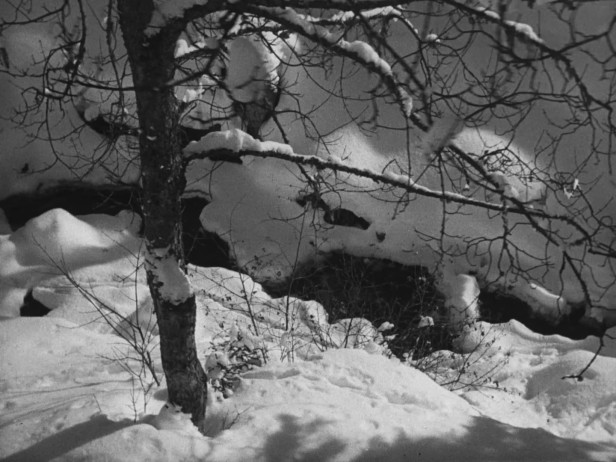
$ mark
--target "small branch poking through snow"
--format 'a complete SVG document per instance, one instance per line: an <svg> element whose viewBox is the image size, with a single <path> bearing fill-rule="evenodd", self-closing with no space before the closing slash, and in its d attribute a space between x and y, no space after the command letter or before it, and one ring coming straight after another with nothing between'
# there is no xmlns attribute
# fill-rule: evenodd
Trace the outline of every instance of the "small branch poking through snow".
<svg viewBox="0 0 616 462"><path fill-rule="evenodd" d="M569 379L575 379L580 382L584 380L584 375L590 368L599 356L601 352L605 345L604 336L599 336L599 345L593 356L590 361L586 364L582 370L576 374L568 375L562 377L562 380Z"/></svg>

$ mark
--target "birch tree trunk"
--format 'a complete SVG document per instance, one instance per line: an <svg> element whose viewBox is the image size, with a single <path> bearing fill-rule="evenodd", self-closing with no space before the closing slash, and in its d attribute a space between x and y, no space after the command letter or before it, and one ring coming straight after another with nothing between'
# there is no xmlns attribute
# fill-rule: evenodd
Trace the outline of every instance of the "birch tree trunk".
<svg viewBox="0 0 616 462"><path fill-rule="evenodd" d="M173 88L169 84L174 78L174 52L176 40L182 29L172 24L149 38L144 32L154 9L153 0L119 0L118 5L120 25L132 70L140 129L139 142L141 170L142 205L145 229L147 278L158 322L162 363L167 383L169 401L182 407L183 412L191 414L193 423L203 432L207 392L206 375L197 356L194 333L196 316L195 297L185 272L185 265L181 239L181 197L185 184L181 149L178 137L178 110Z"/></svg>

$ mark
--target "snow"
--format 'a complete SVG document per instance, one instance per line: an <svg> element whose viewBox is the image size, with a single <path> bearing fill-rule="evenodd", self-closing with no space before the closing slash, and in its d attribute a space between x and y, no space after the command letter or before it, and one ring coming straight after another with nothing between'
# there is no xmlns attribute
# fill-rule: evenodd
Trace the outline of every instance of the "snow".
<svg viewBox="0 0 616 462"><path fill-rule="evenodd" d="M412 96L405 92L401 90L402 102L401 100L402 105L402 109L405 116L409 118L412 113L413 107L413 100Z"/></svg>
<svg viewBox="0 0 616 462"><path fill-rule="evenodd" d="M504 23L511 27L519 34L527 38L527 40L536 42L543 43L543 41L537 34L530 25L524 23L508 20Z"/></svg>
<svg viewBox="0 0 616 462"><path fill-rule="evenodd" d="M392 6L387 6L383 7L377 8L361 11L361 17L368 19L376 18L397 17L402 17L400 10ZM357 16L356 12L351 11L343 11L333 14L329 19L333 22L345 23L354 20Z"/></svg>
<svg viewBox="0 0 616 462"><path fill-rule="evenodd" d="M0 131L2 135L2 168L0 172L0 198L4 199L12 194L39 191L62 182L81 181L97 185L108 185L112 175L127 184L133 183L138 179L139 169L135 164L133 156L126 152L126 136L120 136L113 148L107 144L102 136L87 128L77 128L83 126L83 118L90 119L101 113L112 117L117 116L114 111L118 95L110 96L108 91L92 88L75 88L73 93L81 93L69 104L57 105L49 101L48 112L32 113L25 116L19 114L26 106L35 104L34 89L44 91L41 78L46 54L63 47L62 28L58 27L53 15L49 23L34 23L12 27L8 26L3 29L2 37L11 72L17 73L18 77L13 77L7 72L0 73L0 86L2 90L2 103L0 107ZM81 71L103 83L117 84L113 70L108 67L100 68L96 50L106 50L104 34L100 26L107 3L100 2L87 9L86 26L88 30L86 48L93 53L86 56ZM29 5L33 16L56 8L46 2L35 2ZM10 2L0 2L0 15L3 22L13 17L14 7ZM61 69L66 63L66 53L54 52L50 66ZM76 20L73 14L66 18L66 30L71 30ZM132 85L128 76L122 75L121 85L127 87ZM126 91L127 110L134 108L131 104L132 95ZM63 162L58 162L54 154L59 152L67 154ZM43 123L46 116L52 133L47 133ZM55 92L63 88L59 85L54 87ZM21 173L24 166L28 167L26 173ZM104 163L104 168L92 167ZM129 116L125 123L132 122Z"/></svg>
<svg viewBox="0 0 616 462"><path fill-rule="evenodd" d="M424 41L428 42L429 43L440 43L441 41L438 35L434 33L430 33L425 36Z"/></svg>
<svg viewBox="0 0 616 462"><path fill-rule="evenodd" d="M458 330L465 326L469 325L479 318L479 311L478 302L480 291L476 278L467 274L447 274L442 278L442 282L439 288L446 297L446 305L448 308L448 323L453 330Z"/></svg>
<svg viewBox="0 0 616 462"><path fill-rule="evenodd" d="M488 285L516 296L531 305L537 313L550 320L557 320L570 313L571 307L581 302L584 292L574 271L568 267L561 273L559 265L539 264L535 256L546 255L557 259L564 248L576 255L581 249L553 246L519 217L509 216L508 245L524 250L513 255L503 251L502 238L504 220L473 206L463 207L463 213L453 213L457 206L445 204L438 198L411 195L408 206L400 206L401 192L378 190L374 181L340 172L330 174L317 168L304 169L311 178L319 177L323 187L320 198L332 208L343 207L372 224L367 230L324 224L322 211L303 208L296 200L307 193L303 173L296 166L282 160L247 157L243 165L224 163L213 168L212 161L194 162L188 174L190 191L212 200L202 213L201 220L205 228L222 236L232 247L239 266L259 280L276 279L292 272L294 262L317 260L329 252L341 251L363 257L387 258L407 264L422 265L435 271L442 252L436 237L440 235L442 213L447 213L445 248L462 249L443 258L443 287L458 284L452 279L473 273L480 288ZM460 130L457 121L444 121L424 136L420 134L410 147L410 168L400 171L407 162L407 152L388 152L380 147L381 137L373 140L351 126L333 133L314 159L354 168L369 175L382 173L385 179L415 188L417 192L434 193L445 189L444 197L457 201L490 198L498 202L500 198L485 190L464 188L468 181L464 171L453 164L448 169L448 184L443 185L434 165L434 155L445 137L484 166L485 170L507 195L524 202L541 201L546 193L545 183L539 178L541 167L532 156L507 138L485 129L468 128ZM278 152L293 156L292 146L256 140L236 130L209 134L200 141L190 144L184 152L189 156L217 149ZM613 273L599 258L583 255L594 275L585 282L594 305L613 308ZM459 311L469 305L469 318L475 317L474 295L460 300L452 290L448 304ZM525 269L531 281L517 277L512 267ZM591 314L601 320L605 313L598 309ZM377 232L388 237L379 242Z"/></svg>
<svg viewBox="0 0 616 462"><path fill-rule="evenodd" d="M418 328L430 327L435 325L434 320L432 317L428 316L420 316L420 321L418 324Z"/></svg>
<svg viewBox="0 0 616 462"><path fill-rule="evenodd" d="M379 326L377 330L380 332L382 332L390 330L394 328L395 326L391 323L387 321L385 321Z"/></svg>
<svg viewBox="0 0 616 462"><path fill-rule="evenodd" d="M421 149L421 154L430 160L444 147L449 144L454 136L460 134L462 127L460 121L454 118L447 118L443 117L434 123L422 138Z"/></svg>
<svg viewBox="0 0 616 462"><path fill-rule="evenodd" d="M201 435L190 419L190 415L183 413L181 407L167 401L162 407L159 412L151 421L152 425L159 430L173 430L181 432L183 435L199 437Z"/></svg>
<svg viewBox="0 0 616 462"><path fill-rule="evenodd" d="M323 223L319 212L314 228L290 222L288 226L280 224L307 211L294 202L305 188L300 171L286 163L254 160L242 167L223 165L208 177L212 164L205 162L191 173L190 190L214 200L202 216L206 227L226 237L236 250L242 267L257 277L270 278L289 273L289 256L295 253L298 235L302 236L298 261L313 259L316 253L342 250L365 256L385 256L406 263L434 266L437 253L420 236L436 236L443 206L439 201L417 198L406 209L397 207L401 195L394 193L366 199L356 190L374 187L373 183L340 177L354 186L340 195L328 193L323 198L329 206L347 208L373 225L365 232L337 227L319 233L311 243L308 236ZM325 150L307 136L303 120L287 120L297 107L283 104L282 124L290 136L290 145L268 141L262 144L237 129L210 135L186 148L188 156L216 149L268 151L288 154L317 152L323 157L379 172L391 160L404 164L406 153L402 143L392 151L379 146L391 142L383 135L374 142L361 134L333 133L330 140L342 137ZM262 41L242 36L229 43L227 84L233 97L246 102L258 97L265 85L278 82L283 65L290 55L284 44L274 41L275 54L270 52ZM467 264L461 261L447 262L457 269L454 273L477 272L480 286L497 279L499 287L515 286L511 291L543 313L557 312L567 314L571 305L580 302L583 291L569 270L562 281L556 271L549 271L545 278L540 268L533 269L537 290L515 278L500 277L500 267L482 268L482 258L478 257ZM19 171L27 160L32 168L40 168L54 161L45 140L34 141L27 149L21 147L22 140L10 136L5 160L12 168L2 169L1 197L22 190L34 190L42 180L33 175L14 180L14 171ZM491 171L492 179L509 195L523 201L541 200L545 191L541 181L523 181L533 166L532 157L512 145L506 156L514 160L508 171ZM7 51L11 62L23 67L58 40L48 29L34 26L22 30L9 30L6 35ZM312 30L386 74L392 71L369 44L359 41L340 41L289 9L279 14ZM497 239L502 230L502 222L481 211L449 220L454 234L470 239L481 237ZM80 120L70 104L58 128L56 150L89 152L88 147L101 145L99 137L87 131L77 140L62 136L62 126L68 131ZM497 150L509 146L509 140L490 134L488 128L461 132L455 141L465 150L481 157L486 149ZM612 287L613 274L597 259L588 258L592 270L597 269L598 276L590 282L593 304L611 306L613 288L604 293L602 286ZM420 187L426 184L437 191L440 187L433 176L425 183L417 175L429 167L427 159L420 160L403 172L385 168L385 177ZM108 114L114 101L101 91L88 89L80 102L86 119ZM532 255L544 254L547 244L532 231L518 226L512 239ZM325 125L326 131L349 118L337 107L323 106L313 118L313 123ZM412 152L433 155L443 132L432 130L427 140L414 134ZM190 4L186 2L158 2L156 14L166 18L176 17ZM288 75L288 82L297 81L303 86L297 90L316 106L318 99L306 91L306 74ZM205 98L200 86L186 87L179 97L188 102ZM26 293L22 283L18 291L11 291L16 308ZM9 91L8 111L17 105L18 91ZM104 69L95 76L105 81L111 76L111 70ZM188 43L180 41L176 50L180 55L189 49ZM404 103L407 116L412 109L412 100L409 95ZM132 163L127 182L134 181L137 170ZM387 236L385 242L375 242L374 231ZM92 181L105 182L107 175L98 173ZM249 266L256 258L263 263L253 271ZM47 185L65 174L44 178ZM331 176L327 180L333 188L339 177ZM534 268L535 264L527 259L521 266ZM8 125L6 133L16 131L16 126ZM559 253L557 249L549 248L549 252ZM213 181L196 181L204 177ZM400 248L411 250L401 254ZM494 254L500 251L496 244Z"/></svg>
<svg viewBox="0 0 616 462"><path fill-rule="evenodd" d="M588 364L597 346L596 339L590 337L583 341L574 341L558 336L543 336L533 333L519 323L513 321L500 326L482 325L483 330L488 332L485 342L491 348L487 360L478 360L471 368L470 373L480 375L495 364L499 364L499 369L493 372L493 380L498 382L498 388L466 391L461 395L472 404L481 408L484 414L510 424L526 428L544 428L558 436L595 441L608 440L613 437L614 428L612 420L614 416L616 393L612 384L615 372L613 344L605 349L581 381L565 377L579 372Z"/></svg>
<svg viewBox="0 0 616 462"><path fill-rule="evenodd" d="M357 55L360 60L374 66L381 74L388 75L392 74L391 68L387 62L379 56L372 46L362 41L357 40L352 42L340 41L339 45L346 50Z"/></svg>
<svg viewBox="0 0 616 462"><path fill-rule="evenodd" d="M236 153L242 151L267 152L276 152L289 155L293 154L292 148L287 145L271 141L262 142L257 140L243 131L238 129L226 130L228 131L213 132L206 135L200 140L191 142L184 150L184 154L188 156L195 154L205 153L218 150L228 150Z"/></svg>
<svg viewBox="0 0 616 462"><path fill-rule="evenodd" d="M453 140L456 146L473 156L479 158L487 153L495 153L494 161L485 165L487 171L492 174L493 180L501 184L502 189L510 195L524 202L539 200L546 194L546 186L537 170L542 168L510 138L505 136L500 136L493 132L484 128L457 130L460 128L454 126L446 133L450 139L453 134ZM438 125L449 126L447 122ZM537 178L531 181L527 178ZM505 169L501 165L506 165Z"/></svg>
<svg viewBox="0 0 616 462"><path fill-rule="evenodd" d="M186 414L166 400L165 383L145 393L124 366L138 367L132 360L118 360L117 352L129 347L119 335L95 328L91 323L76 324L69 318L81 307L73 292L55 291L57 305L65 306L65 317L19 318L2 302L4 317L0 319L0 409L0 457L10 460L152 460L199 460L224 461L321 460L325 461L374 460L403 461L412 456L427 460L611 461L616 450L616 392L612 384L616 373L616 329L609 330L605 348L581 381L561 378L579 372L591 359L599 340L592 337L580 341L536 334L514 321L502 325L474 324L483 337L470 354L436 353L438 367L423 373L407 364L384 356L384 349L340 347L312 335L316 329L334 331L353 324L379 332L365 320L350 320L329 326L325 310L317 302L292 299L271 299L250 277L225 269L191 267L189 275L199 303L196 337L199 356L206 365L225 363L225 357L212 349L218 340L246 338L248 348L258 343L269 351L268 364L242 372L238 387L224 400L211 391L206 422L207 436L200 436ZM87 274L94 267L101 275L118 269L117 260L103 258L106 253L119 253L118 244L94 232L87 224L106 225L108 231L125 225L125 217L88 216L77 219L66 213L55 212L30 224L29 229L45 231L48 242L60 242L70 264ZM61 236L72 226L80 226L104 253L82 252L79 238L68 241ZM306 343L297 345L297 356L280 355L290 334L304 337ZM13 239L19 255L38 255L32 241ZM292 306L293 330L276 321L285 306ZM466 373L448 388L440 385L459 375L460 363L466 364ZM486 373L490 380L466 387L461 384ZM13 265L13 273L37 273L37 268ZM155 370L161 372L159 352L153 350ZM254 337L252 315L262 333ZM117 279L114 286L121 291L123 286ZM59 280L45 281L50 288ZM379 330L391 328L385 323Z"/></svg>
<svg viewBox="0 0 616 462"><path fill-rule="evenodd" d="M392 181L398 182L402 184L406 184L411 185L414 183L411 177L407 175L399 174L392 171L386 171L384 177Z"/></svg>
<svg viewBox="0 0 616 462"><path fill-rule="evenodd" d="M487 7L472 7L481 13L492 20L500 22L502 21L505 25L513 29L518 36L526 40L538 43L543 43L543 41L536 33L531 25L513 20L505 20L496 12L491 10Z"/></svg>
<svg viewBox="0 0 616 462"><path fill-rule="evenodd" d="M534 334L515 322L493 326L460 316L468 325L459 340L459 351L434 354L439 366L426 374L387 357L381 331L362 318L330 323L326 312L315 302L286 297L272 300L251 277L223 269L190 268L188 278L199 302L197 334L199 357L207 365L232 364L225 346L232 342L247 348L264 345L270 354L268 364L245 372L238 388L226 401L210 395L207 437L197 436L185 416L168 406L164 384L147 393L124 366L139 367L134 361L117 359L130 352L131 326L136 321L158 341L144 271L134 271L145 259L134 215L76 217L55 209L14 231L2 219L0 245L0 457L10 460L391 460L563 460L614 460L616 434L614 327L606 335L607 345L581 381L562 377L578 373L591 360L599 339L578 341ZM289 257L297 252L303 262L322 252L343 250L358 255L386 257L407 263L435 265L435 252L420 236L439 235L442 201L418 197L404 210L395 194L376 192L367 200L361 189L373 189L372 182L311 170L312 177L330 184L348 182L338 195L323 191L323 199L329 206L343 206L372 223L367 231L336 226L315 237L322 215L316 211L317 228L305 228L298 219L306 211L294 200L306 190L298 169L281 161L254 158L241 165L226 163L211 174L211 162L193 166L189 187L213 200L201 216L205 225L228 239L245 270L265 279L287 273ZM260 142L236 129L210 135L186 148L188 156L219 149L315 154L339 163L386 173L387 178L406 183L436 185L427 165L443 137L437 130L430 141L414 135L412 154L424 154L404 172L385 167L406 157L405 144L395 145L386 132L370 139L351 128L331 134L327 150L305 133L303 121L293 119L297 107L283 102L281 117L291 143ZM7 74L2 74L3 168L0 174L0 197L74 177L59 165L40 175L16 175L27 161L32 169L48 166L54 159L46 139L25 143L37 121L27 120L23 126L8 118L21 103L20 90ZM542 197L542 182L523 182L519 179L535 159L512 141L485 128L460 132L455 142L476 157L507 146L514 173L493 171L494 178L509 195L528 201ZM283 62L250 38L231 44L229 81L234 98L246 102L258 97L265 81L277 83ZM506 277L499 283L547 314L565 312L582 292L569 273L528 269L537 284ZM32 25L2 31L11 69L41 71L34 62L59 44L57 32L46 26ZM497 278L499 268L489 268L473 254L447 262L450 303L455 307L474 307L477 286ZM315 69L309 79L297 65L286 79L299 85L290 92L303 95L317 131L328 131L350 119L334 98L327 105L312 88L323 84ZM82 121L72 104L50 113L58 151L83 154L102 143L102 138L87 129L77 137L71 133ZM451 216L449 246L479 237L493 238L502 234L502 222L482 212ZM280 14L387 73L392 71L365 42L342 42L288 9ZM613 274L601 260L588 258L593 271L590 288L594 302L608 305L614 298ZM87 121L109 113L113 101L106 93L89 88L78 105ZM150 22L151 33L202 0L160 1ZM161 275L172 289L166 296L173 299L187 289L187 281L172 270L172 262L161 257ZM27 291L53 311L46 318L17 318ZM545 242L519 225L511 238L534 256L546 250ZM531 40L540 40L530 26L511 22L507 24ZM105 172L94 169L86 180L99 184L110 182ZM562 142L559 159L580 148L579 144ZM203 97L198 86L184 91L185 102ZM177 55L192 51L188 44L178 43ZM158 353L154 351L155 370L162 374ZM428 327L435 321L426 316L419 324ZM413 107L410 95L405 102L407 115ZM20 86L40 84L25 77ZM137 178L134 172L123 179L129 184ZM106 81L109 69L95 75ZM375 230L387 238L378 243ZM520 263L532 269L533 260ZM370 86L360 82L358 92Z"/></svg>
<svg viewBox="0 0 616 462"><path fill-rule="evenodd" d="M25 226L10 234L0 236L0 315L17 316L28 288L38 287L37 296L45 294L46 282L53 281L56 293L62 287L65 295L72 290L78 291L66 277L70 276L77 283L86 287L95 287L101 297L106 298L103 294L110 285L116 290L122 285L128 302L134 289L130 275L134 273L134 268L139 263L141 242L134 236L140 225L140 217L128 212L122 212L115 217L104 215L92 215L82 218L75 217L61 209L53 209L38 217L27 222Z"/></svg>
<svg viewBox="0 0 616 462"><path fill-rule="evenodd" d="M186 301L192 294L191 286L188 277L179 267L178 260L171 252L169 248L156 248L147 253L145 261L147 270L153 275L153 280L162 298L176 305Z"/></svg>
<svg viewBox="0 0 616 462"><path fill-rule="evenodd" d="M284 42L271 33L263 35L274 51L273 53L261 39L254 37L240 37L232 41L228 46L229 59L227 65L225 84L233 99L240 102L249 102L257 100L267 87L279 84L279 69L286 53Z"/></svg>

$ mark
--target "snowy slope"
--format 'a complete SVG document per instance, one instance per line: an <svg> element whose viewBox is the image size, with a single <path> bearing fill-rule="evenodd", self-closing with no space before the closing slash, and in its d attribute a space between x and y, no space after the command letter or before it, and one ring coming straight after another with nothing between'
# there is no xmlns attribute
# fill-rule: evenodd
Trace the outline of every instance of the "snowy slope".
<svg viewBox="0 0 616 462"><path fill-rule="evenodd" d="M75 324L75 313L93 308L52 280L45 281L48 292L56 296L53 314L43 318L1 318L0 323L0 409L0 456L12 461L72 460L143 461L194 460L231 461L343 461L402 460L537 461L608 461L616 459L616 409L616 347L613 328L605 348L581 381L560 378L578 372L590 359L599 341L593 337L582 341L536 335L515 322L499 326L480 325L486 332L484 340L471 356L440 352L440 366L429 373L439 381L447 381L460 370L459 363L467 360L468 371L450 387L455 388L488 370L490 381L451 392L411 366L386 357L369 340L359 349L337 349L317 334L330 328L319 307L307 302L270 298L248 277L224 269L191 268L190 277L199 298L197 330L198 349L204 363L214 347L219 351L239 331L249 332L255 326L249 314L253 313L260 335L250 338L269 352L269 364L245 372L239 385L227 400L212 393L208 413L208 436L198 436L185 417L165 407L165 387L153 387L144 410L143 394L116 356L128 349L124 339L91 323ZM60 242L73 267L112 273L116 264L113 260L93 266L90 253L84 252L79 260L79 241L67 239L71 223L93 223L97 217L75 218L63 213L54 215L57 226L47 232L49 241ZM292 306L292 331L283 322L286 306ZM36 272L32 267L13 265L14 273ZM22 241L16 250L27 254L32 242ZM115 253L114 243L97 241L100 247ZM123 222L122 216L108 219L117 230ZM160 372L160 360L155 352L155 369ZM291 361L290 349L297 353ZM2 305L5 316L11 312Z"/></svg>

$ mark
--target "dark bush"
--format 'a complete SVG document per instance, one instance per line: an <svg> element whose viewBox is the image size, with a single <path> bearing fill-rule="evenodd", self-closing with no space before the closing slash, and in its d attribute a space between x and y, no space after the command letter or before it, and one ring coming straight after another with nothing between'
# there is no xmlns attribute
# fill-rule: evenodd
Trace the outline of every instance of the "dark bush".
<svg viewBox="0 0 616 462"><path fill-rule="evenodd" d="M405 266L388 260L380 259L361 258L343 254L332 254L318 264L299 269L291 280L286 285L265 287L274 296L289 295L307 300L311 299L320 302L329 314L330 323L346 318L361 317L366 318L378 327L384 322L394 323L394 328L383 335L396 335L388 344L393 354L401 358L404 354L412 351L415 358L422 357L438 349L450 348L451 340L443 320L443 300L435 289L433 276L424 268L416 266ZM431 327L418 327L422 316L431 316L436 324Z"/></svg>

